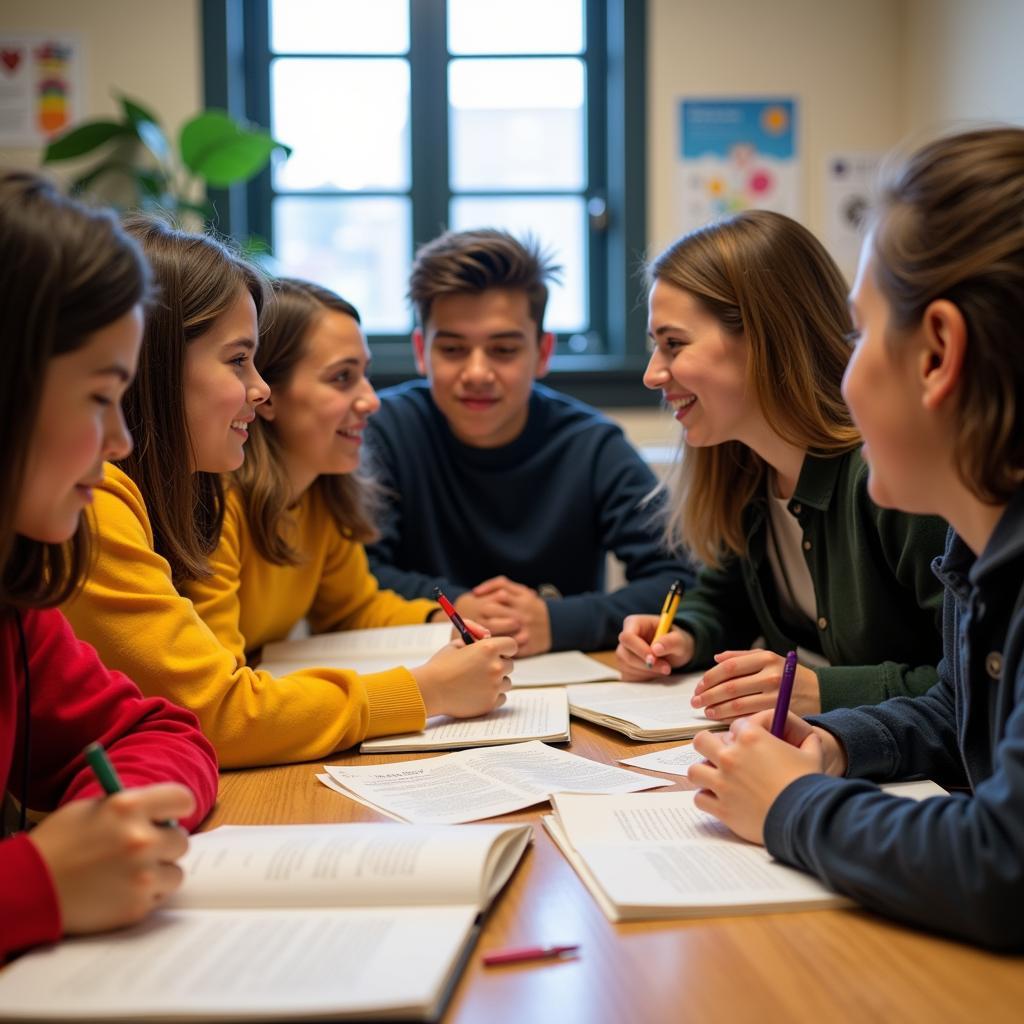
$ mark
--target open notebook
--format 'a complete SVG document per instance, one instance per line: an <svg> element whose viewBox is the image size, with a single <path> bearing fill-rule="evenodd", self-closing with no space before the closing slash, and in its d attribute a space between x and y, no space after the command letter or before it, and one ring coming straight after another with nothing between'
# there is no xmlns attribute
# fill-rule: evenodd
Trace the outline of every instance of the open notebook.
<svg viewBox="0 0 1024 1024"><path fill-rule="evenodd" d="M632 739L651 742L688 738L705 729L721 729L727 727L707 718L702 709L691 708L690 700L703 673L691 673L686 675L669 677L665 681L608 683L600 686L576 686L569 692L570 712L574 716L617 731Z"/></svg>
<svg viewBox="0 0 1024 1024"><path fill-rule="evenodd" d="M530 840L531 826L422 826L377 823L334 825L228 826L195 836L182 863L187 879L172 903L137 926L111 933L72 939L27 954L0 972L0 1020L185 1020L372 1019L433 1020L439 1015L475 939L480 915L507 882Z"/></svg>
<svg viewBox="0 0 1024 1024"><path fill-rule="evenodd" d="M775 861L764 848L736 837L727 827L694 806L695 791L600 796L562 793L551 798L555 813L542 818L545 827L610 921L713 916L831 908L850 904L809 875ZM946 793L932 781L884 786L885 790L916 800Z"/></svg>
<svg viewBox="0 0 1024 1024"><path fill-rule="evenodd" d="M336 632L265 645L259 667L275 675L284 675L294 671L318 666L350 669L365 674L384 671L400 664L414 666L424 662L451 640L452 627L446 622ZM514 687L556 686L620 679L618 671L578 651L565 651L517 659L511 679Z"/></svg>

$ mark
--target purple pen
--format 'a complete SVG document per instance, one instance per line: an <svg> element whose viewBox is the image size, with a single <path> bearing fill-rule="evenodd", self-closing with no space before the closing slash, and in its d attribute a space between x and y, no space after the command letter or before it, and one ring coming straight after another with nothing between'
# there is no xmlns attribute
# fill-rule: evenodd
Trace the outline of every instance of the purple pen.
<svg viewBox="0 0 1024 1024"><path fill-rule="evenodd" d="M786 657L771 727L771 734L778 738L782 738L784 734L785 724L789 709L797 664L797 656L795 651L789 651Z"/></svg>

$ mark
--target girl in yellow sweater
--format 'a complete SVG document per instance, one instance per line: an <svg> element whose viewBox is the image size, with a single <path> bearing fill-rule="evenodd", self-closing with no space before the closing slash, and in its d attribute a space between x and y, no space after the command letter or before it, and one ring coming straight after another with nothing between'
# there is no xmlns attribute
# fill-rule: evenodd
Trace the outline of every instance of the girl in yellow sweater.
<svg viewBox="0 0 1024 1024"><path fill-rule="evenodd" d="M209 573L208 559L217 547L225 506L219 475L239 468L255 413L270 391L253 364L266 289L257 273L213 238L178 231L156 221L139 217L128 224L152 265L162 299L148 319L138 373L125 398L126 416L137 444L130 457L106 468L104 484L95 492L97 557L83 589L65 608L78 634L96 646L106 663L131 675L144 692L165 696L193 710L217 749L222 767L236 767L317 759L368 737L420 729L428 713L460 713L459 697L471 688L488 710L502 701L515 644L504 638L488 639L465 649L450 647L436 655L427 671L401 668L370 675L319 667L275 678L248 665L242 645L229 647L206 625L183 590Z"/></svg>
<svg viewBox="0 0 1024 1024"><path fill-rule="evenodd" d="M363 542L374 538L372 483L358 476L363 428L380 403L366 375L370 357L356 309L331 291L305 281L274 281L274 313L262 335L255 365L272 390L270 398L259 406L250 433L246 458L227 490L220 540L210 559L211 573L186 584L185 592L218 640L241 658L255 656L265 644L284 639L299 621L306 617L313 632L420 623L445 616L433 601L408 600L380 588L368 567ZM477 681L478 659L487 660L487 644L467 650L444 650L413 672L429 709L467 717L484 713L505 699Z"/></svg>

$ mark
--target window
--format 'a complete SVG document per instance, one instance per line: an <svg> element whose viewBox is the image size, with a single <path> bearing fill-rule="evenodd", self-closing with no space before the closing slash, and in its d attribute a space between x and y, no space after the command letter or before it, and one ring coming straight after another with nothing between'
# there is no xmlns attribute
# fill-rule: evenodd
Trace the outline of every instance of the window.
<svg viewBox="0 0 1024 1024"><path fill-rule="evenodd" d="M629 381L637 387L645 337L635 264L643 250L643 0L264 0L207 0L204 6L207 103L266 124L294 153L251 183L244 192L216 197L221 229L266 238L283 273L311 279L335 289L359 307L374 350L375 381L386 382L409 375L412 365L408 336L414 320L404 297L414 249L446 228L493 226L536 237L563 267L561 282L553 287L545 326L557 334L556 383Z"/></svg>

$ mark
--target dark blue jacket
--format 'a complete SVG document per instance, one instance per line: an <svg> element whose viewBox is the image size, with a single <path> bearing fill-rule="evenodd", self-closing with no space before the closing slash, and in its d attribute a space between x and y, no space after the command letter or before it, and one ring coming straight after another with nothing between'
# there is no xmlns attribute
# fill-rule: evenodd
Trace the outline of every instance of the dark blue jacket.
<svg viewBox="0 0 1024 1024"><path fill-rule="evenodd" d="M774 802L765 825L766 846L775 857L815 874L838 891L879 912L993 948L1024 950L1024 489L1012 499L982 554L977 558L952 531L944 554L933 566L946 587L943 628L944 653L937 684L920 698L895 698L874 707L834 711L813 720L839 737L850 759L846 780L814 775L795 780ZM887 781L923 776L971 791L916 803L881 794L868 780Z"/></svg>
<svg viewBox="0 0 1024 1024"><path fill-rule="evenodd" d="M551 584L564 596L548 600L554 650L573 649L595 650L615 646L623 618L630 613L658 613L670 584L680 576L688 586L694 574L664 551L655 517L657 504L643 505L657 480L617 426L589 406L540 385L533 386L526 427L516 440L499 448L481 450L457 441L423 381L413 381L381 392L382 408L370 421L366 433L373 475L391 492L379 542L367 548L371 567L380 584L408 598L430 596L438 585L453 599L485 579L501 574L530 587ZM623 563L628 584L614 593L603 593L607 552L613 552Z"/></svg>

